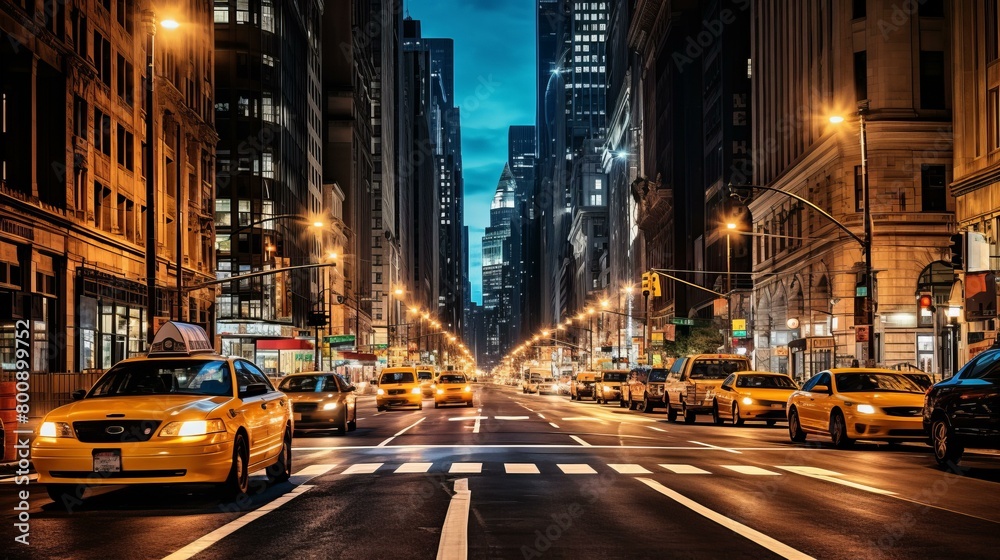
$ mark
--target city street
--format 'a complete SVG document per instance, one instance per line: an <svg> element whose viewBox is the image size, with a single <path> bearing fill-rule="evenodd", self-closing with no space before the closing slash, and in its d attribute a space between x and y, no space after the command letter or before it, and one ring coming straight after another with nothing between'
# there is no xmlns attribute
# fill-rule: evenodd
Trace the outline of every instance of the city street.
<svg viewBox="0 0 1000 560"><path fill-rule="evenodd" d="M251 482L251 499L246 503L222 503L202 488L106 488L88 492L86 501L69 509L49 501L41 485L30 484L30 547L7 546L3 556L15 558L435 558L533 558L796 557L837 558L994 557L1000 542L1000 515L993 500L1000 482L1000 460L995 455L970 453L963 463L964 477L939 471L926 445L889 446L860 443L850 451L835 450L824 439L811 437L808 445L790 444L785 425L713 426L709 416L699 416L697 424L667 423L664 412L645 414L611 405L569 401L567 397L523 394L517 388L479 385L474 406L435 409L429 399L420 411L408 409L376 413L373 396L360 397L358 430L349 434L309 433L295 438L292 480L269 488L259 472ZM16 485L5 479L2 508L14 511Z"/></svg>

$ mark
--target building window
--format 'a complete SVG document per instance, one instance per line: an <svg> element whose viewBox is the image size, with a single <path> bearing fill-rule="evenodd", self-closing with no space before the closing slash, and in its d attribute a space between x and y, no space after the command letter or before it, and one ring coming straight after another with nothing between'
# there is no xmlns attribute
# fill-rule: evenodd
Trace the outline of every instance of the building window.
<svg viewBox="0 0 1000 560"><path fill-rule="evenodd" d="M133 30L133 18L134 0L117 0L116 13L117 20L120 26L122 26L128 34L132 34Z"/></svg>
<svg viewBox="0 0 1000 560"><path fill-rule="evenodd" d="M84 99L78 96L74 96L74 135L83 139L87 138L88 116L88 104Z"/></svg>
<svg viewBox="0 0 1000 560"><path fill-rule="evenodd" d="M856 100L861 100L868 99L867 84L867 55L866 51L854 52L854 77L856 96Z"/></svg>
<svg viewBox="0 0 1000 560"><path fill-rule="evenodd" d="M945 109L945 86L944 51L920 51L920 105L922 109Z"/></svg>
<svg viewBox="0 0 1000 560"><path fill-rule="evenodd" d="M228 0L215 0L214 5L214 23L229 23L229 4Z"/></svg>
<svg viewBox="0 0 1000 560"><path fill-rule="evenodd" d="M866 18L866 4L867 0L852 0L852 18L855 19Z"/></svg>
<svg viewBox="0 0 1000 560"><path fill-rule="evenodd" d="M855 166L855 199L856 203L855 206L857 212L863 211L864 207L864 190L863 183L864 179L862 170L862 166Z"/></svg>
<svg viewBox="0 0 1000 560"><path fill-rule="evenodd" d="M231 199L216 199L215 204L215 222L216 226L223 226L228 227L232 225L231 214Z"/></svg>
<svg viewBox="0 0 1000 560"><path fill-rule="evenodd" d="M119 99L128 105L132 107L134 99L134 78L133 65L129 62L120 54L117 57L117 91Z"/></svg>
<svg viewBox="0 0 1000 560"><path fill-rule="evenodd" d="M123 166L130 171L134 171L134 135L128 131L119 123L117 126L117 158L118 164Z"/></svg>
<svg viewBox="0 0 1000 560"><path fill-rule="evenodd" d="M944 4L943 0L923 0L918 3L918 13L920 17L937 17L939 18L944 17Z"/></svg>
<svg viewBox="0 0 1000 560"><path fill-rule="evenodd" d="M96 228L111 232L111 216L112 212L111 195L111 189L95 181L94 186L94 208L95 226Z"/></svg>
<svg viewBox="0 0 1000 560"><path fill-rule="evenodd" d="M988 149L990 151L1000 148L1000 89L994 88L988 91L987 106L987 119Z"/></svg>
<svg viewBox="0 0 1000 560"><path fill-rule="evenodd" d="M94 33L94 48L93 61L100 79L110 89L112 80L111 53L111 44L100 32L95 30Z"/></svg>
<svg viewBox="0 0 1000 560"><path fill-rule="evenodd" d="M987 62L992 62L1000 58L1000 34L998 34L998 0L987 0L985 3L985 36L986 56Z"/></svg>
<svg viewBox="0 0 1000 560"><path fill-rule="evenodd" d="M72 16L73 34L73 39L75 43L76 53L82 57L87 57L88 38L87 19L86 15L79 9L74 9Z"/></svg>
<svg viewBox="0 0 1000 560"><path fill-rule="evenodd" d="M263 31L274 32L275 28L274 11L272 0L262 0L261 5L261 10L262 14L261 19L261 26Z"/></svg>
<svg viewBox="0 0 1000 560"><path fill-rule="evenodd" d="M236 21L238 24L250 22L249 11L249 0L236 0Z"/></svg>
<svg viewBox="0 0 1000 560"><path fill-rule="evenodd" d="M95 108L94 115L94 144L96 149L109 157L111 154L111 120L110 116Z"/></svg>
<svg viewBox="0 0 1000 560"><path fill-rule="evenodd" d="M944 165L926 165L921 165L921 180L922 210L926 212L947 212L947 193L945 169Z"/></svg>

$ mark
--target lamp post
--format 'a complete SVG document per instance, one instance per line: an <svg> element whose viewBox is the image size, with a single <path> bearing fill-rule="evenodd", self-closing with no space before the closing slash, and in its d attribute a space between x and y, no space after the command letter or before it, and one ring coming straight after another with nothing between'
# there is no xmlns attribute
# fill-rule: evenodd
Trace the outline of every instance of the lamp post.
<svg viewBox="0 0 1000 560"><path fill-rule="evenodd" d="M727 287L726 291L727 313L727 325L726 330L728 334L725 341L725 348L727 353L731 352L732 348L732 317L731 300L732 286L731 281L732 277L731 272L731 231L737 227L735 223L730 222L726 224L727 228L726 237L726 269Z"/></svg>

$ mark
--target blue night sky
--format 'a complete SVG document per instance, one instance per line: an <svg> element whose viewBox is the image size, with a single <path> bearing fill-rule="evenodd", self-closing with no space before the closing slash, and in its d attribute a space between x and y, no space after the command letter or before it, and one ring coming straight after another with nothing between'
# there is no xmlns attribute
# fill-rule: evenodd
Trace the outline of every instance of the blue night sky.
<svg viewBox="0 0 1000 560"><path fill-rule="evenodd" d="M461 108L465 191L465 224L469 226L470 274L473 301L482 303L481 243L485 228L489 223L489 205L507 157L507 133L509 125L532 125L535 118L535 25L534 0L404 0L410 17L421 21L423 37L453 38L455 45L455 85L458 104Z"/></svg>

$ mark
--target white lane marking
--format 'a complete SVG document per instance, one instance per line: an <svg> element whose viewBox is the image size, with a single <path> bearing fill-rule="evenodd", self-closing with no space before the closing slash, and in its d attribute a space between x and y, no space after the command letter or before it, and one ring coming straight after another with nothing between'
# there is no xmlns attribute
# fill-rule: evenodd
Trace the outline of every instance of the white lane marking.
<svg viewBox="0 0 1000 560"><path fill-rule="evenodd" d="M356 421L358 422L366 420L366 418L364 417L360 418L357 418Z"/></svg>
<svg viewBox="0 0 1000 560"><path fill-rule="evenodd" d="M671 471L676 474L711 474L710 472L691 465L679 464L661 464L658 466Z"/></svg>
<svg viewBox="0 0 1000 560"><path fill-rule="evenodd" d="M420 423L427 419L426 415L414 423L398 432L393 436L383 441L376 446L379 447L385 447L390 442L394 439Z"/></svg>
<svg viewBox="0 0 1000 560"><path fill-rule="evenodd" d="M272 512L311 489L314 486L299 485L283 495L253 511L230 522L200 538L164 558L164 560L188 560L239 529Z"/></svg>
<svg viewBox="0 0 1000 560"><path fill-rule="evenodd" d="M479 474L482 470L482 463L474 463L462 462L460 463L453 463L449 469L449 473L464 474Z"/></svg>
<svg viewBox="0 0 1000 560"><path fill-rule="evenodd" d="M780 476L780 473L767 470L759 467L746 465L721 465L722 467L742 474L760 476Z"/></svg>
<svg viewBox="0 0 1000 560"><path fill-rule="evenodd" d="M545 417L544 415L540 413L535 413L537 414L539 418L544 419L545 419Z"/></svg>
<svg viewBox="0 0 1000 560"><path fill-rule="evenodd" d="M823 474L814 474L800 468L801 467L778 467L808 477L833 483L872 493L887 496L896 496L895 492L885 490L845 480L836 478L832 476Z"/></svg>
<svg viewBox="0 0 1000 560"><path fill-rule="evenodd" d="M530 416L495 416L494 418L498 420L528 420Z"/></svg>
<svg viewBox="0 0 1000 560"><path fill-rule="evenodd" d="M336 466L336 464L314 464L316 465L311 465L293 474L292 477L309 477L301 483L306 482L312 478L326 473Z"/></svg>
<svg viewBox="0 0 1000 560"><path fill-rule="evenodd" d="M539 474L540 472L536 465L531 463L504 463L505 472L508 474Z"/></svg>
<svg viewBox="0 0 1000 560"><path fill-rule="evenodd" d="M596 471L589 464L557 464L564 474L596 474Z"/></svg>
<svg viewBox="0 0 1000 560"><path fill-rule="evenodd" d="M689 442L697 445L701 445L713 449L720 450L735 454L741 454L741 452L731 448L720 447L705 443L699 442L700 441L689 440Z"/></svg>
<svg viewBox="0 0 1000 560"><path fill-rule="evenodd" d="M552 422L549 422L549 423L552 427L556 429L560 429L558 425Z"/></svg>
<svg viewBox="0 0 1000 560"><path fill-rule="evenodd" d="M402 451L418 449L547 449L577 448L580 446L567 444L481 444L475 445L453 444L405 444L385 448L385 450ZM594 449L614 449L618 450L633 449L642 450L691 451L716 451L717 449L700 446L662 446L650 445L646 446L600 445L593 445ZM819 447L735 447L724 450L729 451L752 451L789 453L796 452L821 452L832 453L831 449ZM293 451L311 450L334 450L338 451L361 450L370 450L384 445L380 444L376 446L349 446L311 447L293 448Z"/></svg>
<svg viewBox="0 0 1000 560"><path fill-rule="evenodd" d="M580 445L588 447L589 447L593 446L581 438L577 436L573 435L570 435L571 439L577 441Z"/></svg>
<svg viewBox="0 0 1000 560"><path fill-rule="evenodd" d="M308 454L300 457L296 457L296 461L300 461L307 462L330 454L330 450L325 450L317 452Z"/></svg>
<svg viewBox="0 0 1000 560"><path fill-rule="evenodd" d="M428 462L415 462L411 463L403 463L393 472L398 474L415 473L426 473L434 463Z"/></svg>
<svg viewBox="0 0 1000 560"><path fill-rule="evenodd" d="M489 418L487 417L477 415L475 416L467 415L469 416L457 416L449 417L448 420L451 421L476 420L479 420Z"/></svg>
<svg viewBox="0 0 1000 560"><path fill-rule="evenodd" d="M593 417L567 417L561 419L564 421L591 421L598 422L604 424L606 423L606 421Z"/></svg>
<svg viewBox="0 0 1000 560"><path fill-rule="evenodd" d="M384 464L382 463L357 463L344 470L341 474L370 474L374 472Z"/></svg>
<svg viewBox="0 0 1000 560"><path fill-rule="evenodd" d="M807 475L834 476L842 476L841 473L820 468L807 466L777 466L776 468L784 470L798 474Z"/></svg>
<svg viewBox="0 0 1000 560"><path fill-rule="evenodd" d="M667 432L667 430L653 426L647 426L649 429L665 433Z"/></svg>
<svg viewBox="0 0 1000 560"><path fill-rule="evenodd" d="M638 478L638 480L667 497L720 525L785 558L801 560L812 559L812 557L775 539L712 510L650 479Z"/></svg>
<svg viewBox="0 0 1000 560"><path fill-rule="evenodd" d="M468 521L471 502L471 492L468 486L468 479L457 479L454 485L455 494L451 498L442 530L437 556L437 560L466 560L468 555Z"/></svg>
<svg viewBox="0 0 1000 560"><path fill-rule="evenodd" d="M477 417L474 424L473 429L473 433L476 434L480 433L481 423L481 418L484 418L482 417Z"/></svg>
<svg viewBox="0 0 1000 560"><path fill-rule="evenodd" d="M621 474L650 474L652 472L637 464L608 464L609 467Z"/></svg>

